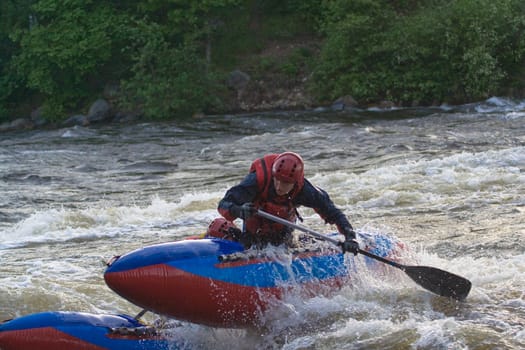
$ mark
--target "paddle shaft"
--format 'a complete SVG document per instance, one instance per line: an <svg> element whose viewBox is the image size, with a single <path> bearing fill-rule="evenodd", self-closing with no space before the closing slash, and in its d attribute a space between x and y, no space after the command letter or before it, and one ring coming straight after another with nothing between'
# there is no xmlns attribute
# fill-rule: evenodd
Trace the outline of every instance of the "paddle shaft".
<svg viewBox="0 0 525 350"><path fill-rule="evenodd" d="M330 242L336 245L339 245L340 241L322 234L312 230L308 228L294 223L284 219L265 212L266 211L258 210L257 215L289 227L294 228L312 235L323 240Z"/></svg>
<svg viewBox="0 0 525 350"><path fill-rule="evenodd" d="M284 225L293 228L297 229L310 234L320 239L327 241L336 245L340 246L341 241L327 236L303 226L294 223L289 221L265 212L261 210L257 210L257 215ZM404 270L404 266L395 262L373 254L359 248L358 252L369 257L390 265Z"/></svg>
<svg viewBox="0 0 525 350"><path fill-rule="evenodd" d="M302 231L310 234L318 238L332 243L339 246L341 242L338 240L327 236L310 229L306 227L302 226L281 218L265 212L259 209L256 213L260 216L265 218L276 222ZM359 249L358 252L369 257L403 270L404 270L405 266L379 256L373 254L365 250Z"/></svg>
<svg viewBox="0 0 525 350"><path fill-rule="evenodd" d="M391 260L386 259L364 250L358 248L358 253L387 264L402 270L415 282L419 285L428 290L439 295L453 298L459 300L465 299L471 288L471 282L460 276L436 268L424 266L409 266L400 264ZM257 210L257 215L281 224L310 234L315 237L332 243L340 247L341 245L340 241L284 219L265 212L261 210Z"/></svg>

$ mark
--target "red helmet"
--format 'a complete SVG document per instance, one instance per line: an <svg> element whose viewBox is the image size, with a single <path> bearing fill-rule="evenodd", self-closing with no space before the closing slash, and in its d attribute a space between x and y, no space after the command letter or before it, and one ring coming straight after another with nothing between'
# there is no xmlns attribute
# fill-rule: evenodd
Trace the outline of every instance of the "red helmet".
<svg viewBox="0 0 525 350"><path fill-rule="evenodd" d="M213 220L210 224L207 230L206 235L207 236L215 237L219 238L223 238L229 234L229 229L232 228L236 228L236 227L232 222L227 220L224 218L220 217Z"/></svg>
<svg viewBox="0 0 525 350"><path fill-rule="evenodd" d="M297 154L293 152L285 152L277 156L272 166L272 175L281 181L292 183L302 184L304 180L304 164L302 158Z"/></svg>

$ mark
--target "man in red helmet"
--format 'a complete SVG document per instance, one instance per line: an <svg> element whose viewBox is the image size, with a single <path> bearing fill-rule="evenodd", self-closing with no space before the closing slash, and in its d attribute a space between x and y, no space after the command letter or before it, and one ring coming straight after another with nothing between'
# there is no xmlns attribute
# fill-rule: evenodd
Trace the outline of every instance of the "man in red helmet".
<svg viewBox="0 0 525 350"><path fill-rule="evenodd" d="M270 154L254 161L247 176L237 185L229 189L219 203L218 212L230 222L238 218L244 219L245 231L244 243L262 245L270 243L276 245L289 242L291 235L292 229L256 215L257 210L259 209L294 223L298 217L297 208L302 205L313 209L328 223L337 225L339 232L345 236L345 240L341 245L344 251L356 254L359 247L353 228L343 213L335 205L325 191L311 184L304 176L304 164L302 159L298 154L291 152L285 152L281 154Z"/></svg>
<svg viewBox="0 0 525 350"><path fill-rule="evenodd" d="M222 217L218 217L220 218L216 218L210 223L206 232L201 238L211 238L234 239L240 235L241 231L237 228L233 222L229 221Z"/></svg>

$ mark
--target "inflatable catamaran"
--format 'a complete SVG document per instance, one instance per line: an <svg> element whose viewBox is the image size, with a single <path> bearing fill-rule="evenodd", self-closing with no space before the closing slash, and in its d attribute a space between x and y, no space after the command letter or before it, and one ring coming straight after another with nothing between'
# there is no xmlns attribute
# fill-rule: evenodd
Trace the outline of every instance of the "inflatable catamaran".
<svg viewBox="0 0 525 350"><path fill-rule="evenodd" d="M245 249L240 243L220 238L191 239L145 247L111 259L104 274L104 279L110 288L125 299L145 310L179 320L216 327L253 327L259 324L266 313L288 293L297 293L302 296L329 295L338 291L341 286L352 282L352 277L366 270L373 271L386 264L403 271L420 286L436 294L460 300L466 299L471 287L470 281L448 272L432 267L403 265L396 261L406 248L403 243L388 235L357 233L360 244L359 255L365 255L364 265L351 255L344 255L338 247L338 240L332 236L326 236L289 222L282 223L310 234L296 248L285 248ZM96 315L81 313L47 312L23 317L0 324L0 350L44 349L177 349L176 344L170 344L169 339L132 317L124 315ZM258 215L265 215L274 220L283 220L260 211Z"/></svg>
<svg viewBox="0 0 525 350"><path fill-rule="evenodd" d="M345 256L335 247L317 242L284 252L277 249L251 250L246 251L239 243L221 239L201 239L175 242L145 247L116 258L111 262L104 275L106 284L115 292L136 305L153 312L189 322L218 327L244 327L257 325L261 317L272 303L282 298L285 293L292 292L308 295L329 294L339 289L351 276L352 264L345 264ZM365 237L376 240L370 249L373 253L388 257L392 256L400 247L396 241L383 236L371 237Z"/></svg>
<svg viewBox="0 0 525 350"><path fill-rule="evenodd" d="M99 350L103 349L120 350L161 350L176 349L175 344L170 344L170 341L161 335L154 329L143 324L130 316L122 315L99 315L76 312L42 312L7 321L0 325L0 350Z"/></svg>

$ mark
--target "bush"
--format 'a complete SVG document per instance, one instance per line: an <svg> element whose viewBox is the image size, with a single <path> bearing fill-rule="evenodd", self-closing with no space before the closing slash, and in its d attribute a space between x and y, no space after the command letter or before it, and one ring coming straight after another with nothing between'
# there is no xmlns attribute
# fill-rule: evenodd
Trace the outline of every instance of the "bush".
<svg viewBox="0 0 525 350"><path fill-rule="evenodd" d="M503 0L496 2L485 0L463 0L430 2L426 5L403 16L386 1L362 0L350 2L334 1L326 11L324 29L327 37L315 75L315 90L322 99L333 98L349 94L364 102L387 99L406 104L415 102L424 103L449 99L459 101L483 99L490 95L500 93L505 86L512 83L515 70L523 70L525 40L522 34L525 28L525 13L521 0Z"/></svg>
<svg viewBox="0 0 525 350"><path fill-rule="evenodd" d="M181 45L174 47L164 40L159 30L154 30L156 26L152 26L144 32L149 32L149 36L134 58L134 63L131 70L133 74L130 78L122 81L123 94L120 103L122 107L128 109L141 110L147 118L166 119L175 116L190 116L196 112L204 111L216 105L214 78L207 71L207 66L205 61L193 45Z"/></svg>
<svg viewBox="0 0 525 350"><path fill-rule="evenodd" d="M12 58L11 68L25 78L27 86L45 97L44 110L47 118L53 120L61 119L67 110L78 107L84 99L101 90L101 86L105 80L111 80L111 70L105 68L113 60L120 61L122 56L118 54L125 37L128 24L127 16L120 15L112 8L106 4L93 1L75 0L59 3L53 0L40 0L33 6L39 23L29 29L18 30L12 35L21 48L20 53Z"/></svg>

